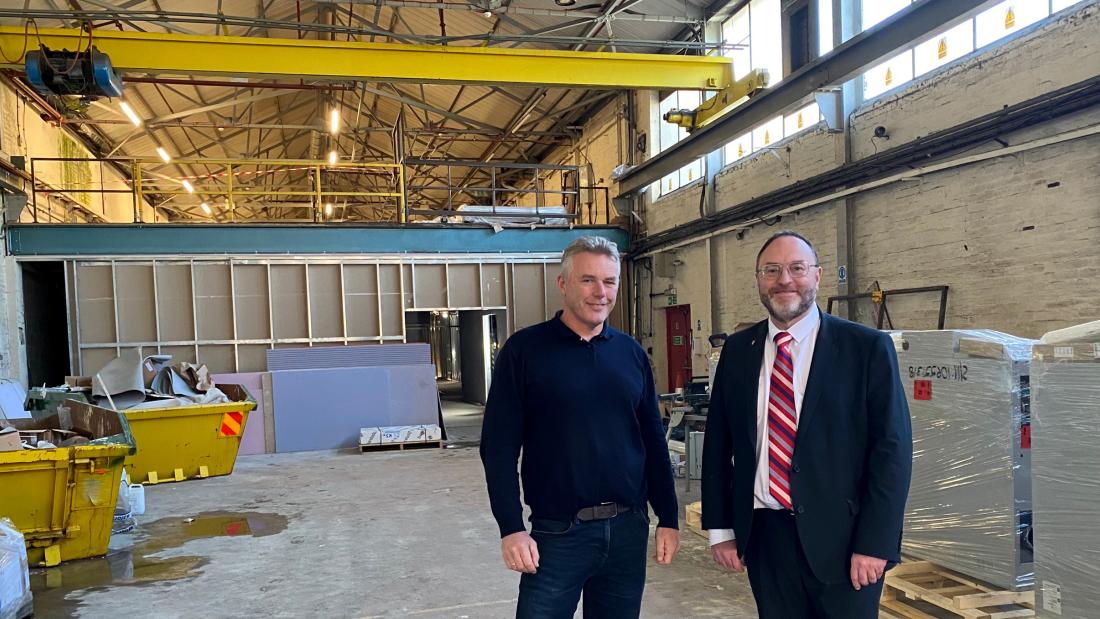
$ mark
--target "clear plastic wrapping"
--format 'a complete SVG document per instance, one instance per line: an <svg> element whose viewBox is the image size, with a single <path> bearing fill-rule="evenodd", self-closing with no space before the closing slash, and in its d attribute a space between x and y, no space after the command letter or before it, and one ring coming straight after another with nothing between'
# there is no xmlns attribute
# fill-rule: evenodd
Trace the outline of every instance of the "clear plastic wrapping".
<svg viewBox="0 0 1100 619"><path fill-rule="evenodd" d="M913 476L906 509L903 554L927 560L1006 590L1029 589L1033 584L1030 422L1030 358L1034 341L988 330L947 330L943 331L908 331L893 334L913 424L914 451Z"/></svg>
<svg viewBox="0 0 1100 619"><path fill-rule="evenodd" d="M1034 442L1033 468L1037 534L1035 550L1037 609L1041 616L1057 616L1077 618L1096 617L1100 612L1100 437L1100 343L1035 346L1032 367Z"/></svg>
<svg viewBox="0 0 1100 619"><path fill-rule="evenodd" d="M8 518L0 518L0 619L19 619L31 615L32 597L29 580L29 569L24 537Z"/></svg>

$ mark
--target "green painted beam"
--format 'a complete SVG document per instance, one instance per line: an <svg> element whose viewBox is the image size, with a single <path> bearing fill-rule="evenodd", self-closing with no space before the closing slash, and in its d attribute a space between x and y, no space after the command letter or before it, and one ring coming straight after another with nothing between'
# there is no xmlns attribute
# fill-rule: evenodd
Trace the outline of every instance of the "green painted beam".
<svg viewBox="0 0 1100 619"><path fill-rule="evenodd" d="M596 235L615 241L624 253L629 249L629 234L622 229L609 227L539 228L506 228L498 233L487 227L405 226L193 225L50 225L11 225L7 232L9 254L16 256L85 256L92 257L182 255L270 255L383 254L544 253L559 252L579 236Z"/></svg>

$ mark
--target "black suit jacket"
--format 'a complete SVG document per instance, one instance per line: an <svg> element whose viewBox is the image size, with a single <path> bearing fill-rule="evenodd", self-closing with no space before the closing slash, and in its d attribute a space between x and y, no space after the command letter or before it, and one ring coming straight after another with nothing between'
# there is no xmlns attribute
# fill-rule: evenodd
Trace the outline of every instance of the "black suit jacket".
<svg viewBox="0 0 1100 619"><path fill-rule="evenodd" d="M852 552L898 562L905 504L909 488L912 463L912 441L910 417L892 341L887 334L822 313L797 430L790 481L798 535L808 562L817 579L827 583L848 582ZM702 478L702 527L706 529L734 529L740 554L751 544L757 457L757 410L758 384L768 332L767 320L727 338L716 370L704 444Z"/></svg>

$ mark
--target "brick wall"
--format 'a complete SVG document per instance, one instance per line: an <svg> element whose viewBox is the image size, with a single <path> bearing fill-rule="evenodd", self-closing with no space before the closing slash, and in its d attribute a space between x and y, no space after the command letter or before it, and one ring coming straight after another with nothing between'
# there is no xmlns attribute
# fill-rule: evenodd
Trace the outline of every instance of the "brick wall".
<svg viewBox="0 0 1100 619"><path fill-rule="evenodd" d="M887 289L949 284L946 327L992 328L1034 338L1049 330L1100 318L1100 280L1094 273L1100 253L1100 137L1095 135L938 172L855 195L852 205L854 259L850 292L863 292L875 282ZM853 115L853 154L863 157L1100 74L1100 4L1082 6L897 91L867 103ZM707 291L719 297L720 316L716 330L730 331L738 323L763 319L752 273L755 255L764 239L778 227L799 230L816 244L824 269L818 304L837 292L837 211L830 202L789 215L773 227L758 224L741 232L731 231L714 238L717 256L712 278L703 241L688 247L702 259L686 261L672 282L677 290ZM842 161L843 138L819 128L777 144L779 159L763 151L727 167L717 177L718 208L724 209L827 170ZM698 211L698 191L688 188L647 205L646 220L651 233L695 219ZM897 328L934 328L938 307L936 295L918 295L890 300L890 314ZM1100 110L1094 109L1002 137L1006 143L1016 145L1100 123ZM651 339L658 379L667 374L663 332ZM693 315L709 316L709 296L678 294L678 302L691 304ZM854 307L858 320L871 322L871 305L862 301ZM875 126L886 126L890 140L870 140ZM1002 148L991 142L962 155ZM789 178L785 157L791 161Z"/></svg>
<svg viewBox="0 0 1100 619"><path fill-rule="evenodd" d="M1100 135L1088 137L940 173L857 196L855 203L855 287L861 291L877 280L884 289L949 284L946 324L949 328L989 328L1027 337L1038 337L1047 331L1100 318L1100 280L1094 274L1100 249ZM938 301L934 295L919 295L888 303L896 327L934 328ZM1100 123L1100 110L1094 110L1078 120L1092 124Z"/></svg>

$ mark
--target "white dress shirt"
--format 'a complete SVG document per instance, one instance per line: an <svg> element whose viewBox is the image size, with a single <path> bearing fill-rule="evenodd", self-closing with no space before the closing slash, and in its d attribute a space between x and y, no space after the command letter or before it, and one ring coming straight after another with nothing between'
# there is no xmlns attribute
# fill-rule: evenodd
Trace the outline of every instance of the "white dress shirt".
<svg viewBox="0 0 1100 619"><path fill-rule="evenodd" d="M754 490L754 509L784 509L770 493L769 479L767 425L768 404L772 369L777 353L775 336L782 331L769 319L768 338L765 344L763 363L759 374L757 405L757 463ZM795 406L796 424L800 417L814 349L820 326L820 310L815 308L785 331L793 337L790 348L794 368ZM709 530L710 545L734 539L734 531L730 529Z"/></svg>

